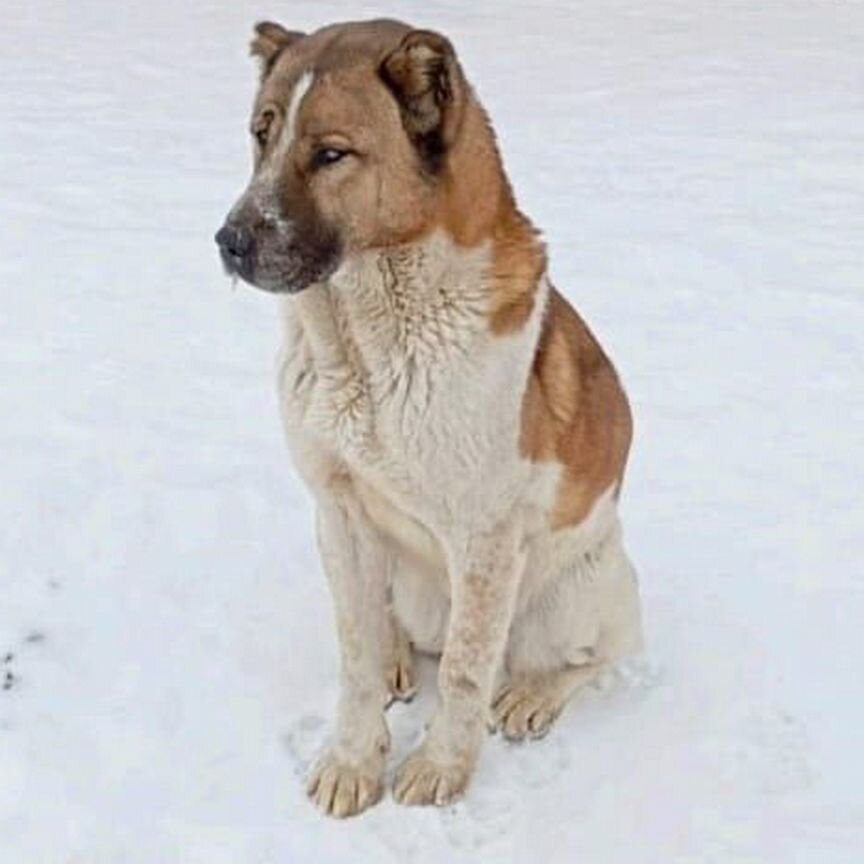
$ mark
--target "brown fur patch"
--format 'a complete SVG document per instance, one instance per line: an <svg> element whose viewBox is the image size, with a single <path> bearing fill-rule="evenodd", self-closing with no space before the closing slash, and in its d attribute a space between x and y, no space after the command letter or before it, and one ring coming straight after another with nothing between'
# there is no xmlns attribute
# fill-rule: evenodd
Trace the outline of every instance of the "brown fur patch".
<svg viewBox="0 0 864 864"><path fill-rule="evenodd" d="M426 227L424 234L442 228L458 246L470 248L486 242L491 243L492 259L490 310L490 329L494 335L507 335L520 329L530 317L540 278L546 267L545 247L530 220L519 211L503 166L495 135L487 114L462 78L461 97L466 104L460 106L458 132L448 144L444 168L438 180L438 203L435 217Z"/></svg>
<svg viewBox="0 0 864 864"><path fill-rule="evenodd" d="M531 461L558 461L564 468L551 519L554 528L576 525L587 516L594 502L607 488L622 481L632 435L632 420L628 402L612 365L582 319L556 290L552 288L539 342L523 400L520 452Z"/></svg>
<svg viewBox="0 0 864 864"><path fill-rule="evenodd" d="M531 223L515 209L499 221L493 239L493 293L490 317L490 327L493 334L500 335L516 332L524 326L532 312L540 280L546 268L545 248Z"/></svg>
<svg viewBox="0 0 864 864"><path fill-rule="evenodd" d="M452 46L446 38L432 31L414 30L405 36L397 49L389 54L380 65L381 77L399 101L404 128L418 149L425 167L433 174L438 173L446 153L456 138L464 105L464 80Z"/></svg>

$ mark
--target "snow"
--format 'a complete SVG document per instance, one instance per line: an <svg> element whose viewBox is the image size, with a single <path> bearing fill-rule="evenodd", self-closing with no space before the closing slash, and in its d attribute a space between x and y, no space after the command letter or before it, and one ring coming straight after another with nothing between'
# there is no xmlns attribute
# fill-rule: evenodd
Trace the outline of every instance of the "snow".
<svg viewBox="0 0 864 864"><path fill-rule="evenodd" d="M862 567L864 412L864 162L864 6L859 2L609 2L261 3L5 0L0 48L0 684L0 819L1 864L265 864L269 862L747 862L852 864L864 860ZM303 794L302 778L326 736L335 698L337 658L327 593L314 550L309 498L294 475L281 437L271 373L279 333L273 297L227 287L210 238L248 173L246 116L255 78L245 47L253 20L271 16L296 29L384 12L449 33L494 118L521 203L548 235L555 281L586 315L616 360L634 402L638 437L622 508L629 544L641 571L647 629L647 653L574 702L548 739L520 747L490 739L467 799L444 810L405 810L389 800L357 819L338 824L317 815ZM434 704L434 669L425 667L423 697L391 711L394 765L417 739Z"/></svg>

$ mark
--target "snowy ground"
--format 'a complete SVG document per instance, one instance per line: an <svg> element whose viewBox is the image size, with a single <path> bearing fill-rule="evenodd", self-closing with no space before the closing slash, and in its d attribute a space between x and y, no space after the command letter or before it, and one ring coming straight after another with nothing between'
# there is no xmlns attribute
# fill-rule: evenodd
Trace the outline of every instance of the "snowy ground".
<svg viewBox="0 0 864 864"><path fill-rule="evenodd" d="M857 2L706 0L354 4L327 2L4 0L0 44L0 742L0 863L5 864L283 864L287 862L743 862L855 864L864 859L862 624L864 617L862 466L864 447L864 4ZM244 50L252 20L275 16L295 29L384 12L449 32L495 119L520 200L549 236L555 279L591 321L618 363L633 399L639 433L623 507L629 542L642 574L649 643L646 656L575 702L547 740L520 748L491 739L468 799L446 811L402 810L389 801L349 824L326 821L307 804L300 780L325 736L335 696L336 652L328 598L313 549L310 508L282 446L271 376L278 333L273 299L246 289L230 293L210 238L247 174L245 118L255 76ZM391 712L395 763L416 739L432 706L430 670L423 699Z"/></svg>

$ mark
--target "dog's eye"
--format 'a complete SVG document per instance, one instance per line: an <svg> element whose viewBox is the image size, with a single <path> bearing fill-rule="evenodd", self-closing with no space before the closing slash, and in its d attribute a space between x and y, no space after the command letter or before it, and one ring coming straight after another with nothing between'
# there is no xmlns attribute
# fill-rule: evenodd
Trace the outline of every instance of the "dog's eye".
<svg viewBox="0 0 864 864"><path fill-rule="evenodd" d="M326 167L334 164L340 161L348 155L350 151L333 147L324 147L319 149L313 154L312 161L313 167L317 169Z"/></svg>
<svg viewBox="0 0 864 864"><path fill-rule="evenodd" d="M264 110L255 122L252 129L252 134L261 150L265 148L267 144L271 127L275 116L273 110Z"/></svg>

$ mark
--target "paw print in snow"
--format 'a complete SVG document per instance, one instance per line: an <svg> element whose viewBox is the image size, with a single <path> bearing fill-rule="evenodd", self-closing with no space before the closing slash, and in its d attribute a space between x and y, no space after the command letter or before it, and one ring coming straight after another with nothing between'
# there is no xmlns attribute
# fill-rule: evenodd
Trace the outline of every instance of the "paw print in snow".
<svg viewBox="0 0 864 864"><path fill-rule="evenodd" d="M4 652L0 658L0 690L6 692L10 691L21 683L21 678L15 667L17 658L16 652L11 650ZM22 641L26 651L28 646L34 646L39 645L45 641L45 633L35 630L27 634Z"/></svg>
<svg viewBox="0 0 864 864"><path fill-rule="evenodd" d="M19 679L12 668L15 658L14 652L7 652L2 659L2 691L9 691L15 686Z"/></svg>

